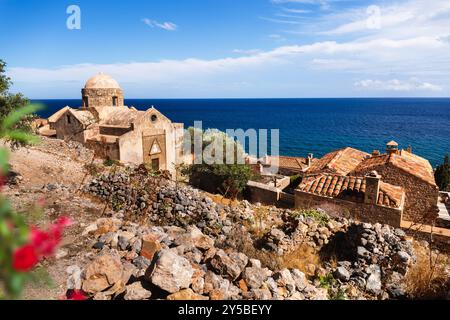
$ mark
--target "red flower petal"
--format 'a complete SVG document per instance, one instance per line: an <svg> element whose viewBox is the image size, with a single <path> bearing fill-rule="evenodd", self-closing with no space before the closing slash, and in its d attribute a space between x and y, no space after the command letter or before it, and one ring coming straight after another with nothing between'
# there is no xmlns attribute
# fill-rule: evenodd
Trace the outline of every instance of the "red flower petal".
<svg viewBox="0 0 450 320"><path fill-rule="evenodd" d="M39 259L36 253L35 249L33 245L26 245L14 251L13 256L13 267L15 271L22 272L28 272L38 263Z"/></svg>
<svg viewBox="0 0 450 320"><path fill-rule="evenodd" d="M82 301L87 300L87 297L82 290L72 290L74 291L70 291L67 295L67 300L73 300Z"/></svg>

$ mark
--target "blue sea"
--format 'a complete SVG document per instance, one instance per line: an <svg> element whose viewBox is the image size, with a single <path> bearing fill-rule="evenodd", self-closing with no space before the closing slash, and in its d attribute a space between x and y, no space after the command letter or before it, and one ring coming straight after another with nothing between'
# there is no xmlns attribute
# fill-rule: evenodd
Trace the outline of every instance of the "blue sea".
<svg viewBox="0 0 450 320"><path fill-rule="evenodd" d="M233 129L280 129L280 154L288 156L305 156L312 152L317 158L333 150L347 146L353 147L370 153L374 150L384 150L387 142L391 140L397 141L402 149L411 144L414 153L426 158L435 166L442 163L445 154L450 152L450 98L369 98L365 99L356 98L352 99L172 99L129 99L125 101L126 105L145 110L153 105L173 121L185 123L186 127L193 125L194 121L203 121L203 128L216 128L220 130ZM40 100L35 102L44 103L47 108L41 112L41 117L47 117L64 106L79 107L82 100Z"/></svg>

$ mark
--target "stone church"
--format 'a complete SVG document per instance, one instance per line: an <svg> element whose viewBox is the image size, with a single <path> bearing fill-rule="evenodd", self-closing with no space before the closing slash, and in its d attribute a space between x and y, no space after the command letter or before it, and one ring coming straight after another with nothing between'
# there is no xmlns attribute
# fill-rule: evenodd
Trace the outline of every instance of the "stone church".
<svg viewBox="0 0 450 320"><path fill-rule="evenodd" d="M124 106L124 93L117 81L105 74L99 73L87 81L82 91L82 106L75 109L67 106L54 114L48 119L50 128L58 139L71 140L81 142L88 148L94 150L96 156L101 158L115 160L125 163L134 164L148 164L155 170L166 170L175 175L175 165L184 162L183 148L184 124L180 123L174 123L153 107L145 111L140 111L132 107Z"/></svg>

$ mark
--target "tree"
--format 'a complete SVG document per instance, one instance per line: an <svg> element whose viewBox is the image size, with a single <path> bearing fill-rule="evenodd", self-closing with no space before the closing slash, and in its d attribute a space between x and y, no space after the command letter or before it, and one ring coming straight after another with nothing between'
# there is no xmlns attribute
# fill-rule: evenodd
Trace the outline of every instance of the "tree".
<svg viewBox="0 0 450 320"><path fill-rule="evenodd" d="M216 141L223 142L222 159L217 159L218 163L205 163L204 158L202 163L182 167L181 173L189 178L190 183L195 186L210 192L219 192L225 196L231 198L236 198L245 188L248 182L253 176L253 172L249 165L243 164L238 164L237 160L240 155L243 155L244 151L242 145L235 141L223 132L216 129L210 129L203 132L196 132L202 135L202 151L211 146ZM227 157L227 143L233 145L233 150L235 163L226 163ZM191 127L188 131L193 151L194 138L194 132L200 129L195 129ZM220 149L220 143L216 146Z"/></svg>
<svg viewBox="0 0 450 320"><path fill-rule="evenodd" d="M449 156L447 153L444 159L444 163L442 165L438 166L435 172L435 179L438 186L440 190L444 191L448 190L449 187L450 189L450 173Z"/></svg>
<svg viewBox="0 0 450 320"><path fill-rule="evenodd" d="M10 78L6 74L6 63L2 60L0 60L0 122L13 112L26 106L29 102L27 98L20 93L14 94L9 92L12 82ZM15 124L13 129L19 129L28 133L32 131L31 126L32 121L37 116L34 114L27 114Z"/></svg>

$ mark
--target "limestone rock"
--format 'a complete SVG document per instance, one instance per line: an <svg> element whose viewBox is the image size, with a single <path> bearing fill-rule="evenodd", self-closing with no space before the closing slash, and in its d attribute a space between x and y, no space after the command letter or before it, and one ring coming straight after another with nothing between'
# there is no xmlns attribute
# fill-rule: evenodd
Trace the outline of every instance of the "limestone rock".
<svg viewBox="0 0 450 320"><path fill-rule="evenodd" d="M186 301L205 300L209 300L209 298L201 295L194 292L190 289L185 289L173 294L172 294L167 297L167 300L179 300Z"/></svg>
<svg viewBox="0 0 450 320"><path fill-rule="evenodd" d="M288 269L284 269L272 275L274 279L277 283L279 287L284 287L291 292L292 292L296 289L296 284L292 276L290 271Z"/></svg>
<svg viewBox="0 0 450 320"><path fill-rule="evenodd" d="M260 268L256 267L250 267L245 269L242 275L242 276L245 281L245 282L250 289L259 289L271 274L271 272L267 269Z"/></svg>
<svg viewBox="0 0 450 320"><path fill-rule="evenodd" d="M295 283L297 290L302 291L305 289L308 284L308 282L305 274L299 270L298 269L295 269L291 270L291 275Z"/></svg>
<svg viewBox="0 0 450 320"><path fill-rule="evenodd" d="M210 262L211 266L218 272L222 275L229 276L231 280L236 280L240 275L244 269L248 262L248 258L242 253L233 252L229 254L225 253L226 252L222 250L218 250Z"/></svg>
<svg viewBox="0 0 450 320"><path fill-rule="evenodd" d="M146 300L150 298L152 294L151 292L143 287L141 282L136 282L126 287L126 293L124 297L125 300Z"/></svg>
<svg viewBox="0 0 450 320"><path fill-rule="evenodd" d="M122 221L118 219L112 218L102 218L96 221L97 229L95 232L98 235L102 235L111 232L117 232L121 226L122 225Z"/></svg>
<svg viewBox="0 0 450 320"><path fill-rule="evenodd" d="M83 291L88 293L95 294L103 291L117 284L124 285L123 281L124 271L122 264L119 258L108 254L103 255L99 256L91 263L87 267L85 271L85 279L82 286Z"/></svg>
<svg viewBox="0 0 450 320"><path fill-rule="evenodd" d="M81 269L76 265L72 265L72 266L67 267L66 272L69 276L67 280L67 289L70 290L80 290L82 286L82 276L81 278L82 273Z"/></svg>
<svg viewBox="0 0 450 320"><path fill-rule="evenodd" d="M381 270L379 266L375 265L371 265L368 269L368 273L370 274L366 281L366 290L374 294L378 294L381 290L382 286L381 279Z"/></svg>
<svg viewBox="0 0 450 320"><path fill-rule="evenodd" d="M338 267L335 272L335 277L340 280L345 282L349 281L351 276L348 270L344 267Z"/></svg>
<svg viewBox="0 0 450 320"><path fill-rule="evenodd" d="M171 250L162 250L155 256L156 261L153 267L150 267L146 276L153 284L170 293L175 293L190 286L192 282L192 278L194 271L190 263L186 258L179 256Z"/></svg>
<svg viewBox="0 0 450 320"><path fill-rule="evenodd" d="M151 261L152 261L154 256L157 252L161 250L161 245L156 236L152 235L153 234L148 234L143 237L142 242L142 248L140 254L142 256Z"/></svg>

